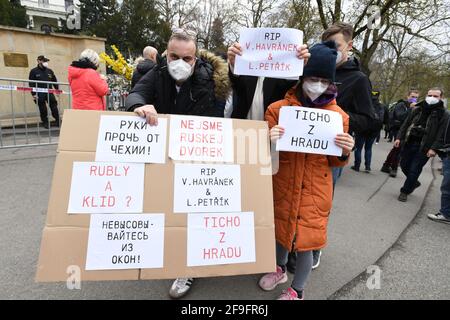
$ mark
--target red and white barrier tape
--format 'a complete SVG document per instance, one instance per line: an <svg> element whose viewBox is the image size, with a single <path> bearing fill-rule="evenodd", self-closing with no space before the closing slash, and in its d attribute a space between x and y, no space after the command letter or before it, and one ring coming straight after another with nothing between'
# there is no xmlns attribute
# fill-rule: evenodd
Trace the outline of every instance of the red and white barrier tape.
<svg viewBox="0 0 450 320"><path fill-rule="evenodd" d="M27 87L23 87L11 85L0 85L0 90L13 91L35 92L39 93L43 93L58 94L56 95L63 94L70 94L70 92L62 91L64 90L54 89L41 88Z"/></svg>

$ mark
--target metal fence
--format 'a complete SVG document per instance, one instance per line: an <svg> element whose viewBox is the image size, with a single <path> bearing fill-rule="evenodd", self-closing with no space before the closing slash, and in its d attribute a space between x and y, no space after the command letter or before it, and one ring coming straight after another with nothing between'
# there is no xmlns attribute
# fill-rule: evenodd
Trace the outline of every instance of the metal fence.
<svg viewBox="0 0 450 320"><path fill-rule="evenodd" d="M70 88L68 83L6 78L0 78L0 148L30 146L54 144L58 143L59 131L63 110L71 107L71 97ZM47 111L48 118L45 122L40 117L39 105Z"/></svg>
<svg viewBox="0 0 450 320"><path fill-rule="evenodd" d="M57 144L59 139L59 133L64 110L71 108L72 102L72 96L69 84L62 82L52 82L23 79L0 78L0 148L6 148ZM106 98L106 110L120 111L125 110L125 100L128 94L112 91ZM48 116L46 121L42 120L39 105L46 110ZM36 98L34 99L32 93L34 93ZM57 89L53 86L57 84ZM55 119L56 111L58 115Z"/></svg>

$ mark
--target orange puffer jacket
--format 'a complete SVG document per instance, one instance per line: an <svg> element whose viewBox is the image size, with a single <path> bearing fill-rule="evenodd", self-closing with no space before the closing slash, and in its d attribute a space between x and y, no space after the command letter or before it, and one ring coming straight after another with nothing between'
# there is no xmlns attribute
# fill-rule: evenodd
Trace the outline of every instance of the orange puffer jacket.
<svg viewBox="0 0 450 320"><path fill-rule="evenodd" d="M280 152L279 159L279 172L273 176L273 188L275 219L275 230L276 240L286 249L291 250L293 242L295 237L294 251L303 251L316 250L324 247L327 242L327 223L332 204L332 172L331 167L343 167L348 160L342 161L337 157L324 155L289 152ZM271 104L267 110L265 116L270 128L278 124L280 109L284 106L301 106L295 95L295 88L289 90L284 99ZM320 109L339 112L343 119L344 131L348 133L349 123L349 116L333 101Z"/></svg>

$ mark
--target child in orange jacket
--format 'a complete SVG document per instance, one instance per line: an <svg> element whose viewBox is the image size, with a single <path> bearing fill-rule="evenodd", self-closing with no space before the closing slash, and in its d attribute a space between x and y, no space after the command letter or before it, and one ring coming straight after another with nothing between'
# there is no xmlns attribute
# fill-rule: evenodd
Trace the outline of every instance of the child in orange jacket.
<svg viewBox="0 0 450 320"><path fill-rule="evenodd" d="M284 129L278 123L280 109L284 106L300 106L337 112L341 114L345 133L338 134L335 139L335 144L343 150L341 157L291 152L280 152L279 159L279 171L273 178L277 266L276 271L265 275L260 279L259 284L261 288L267 291L275 289L277 285L287 282L286 265L290 249L296 252L297 262L294 278L290 287L282 292L278 300L303 300L303 290L311 271L313 259L312 250L322 249L326 245L328 216L331 209L333 188L332 183L332 167L344 166L354 145L353 138L348 134L349 122L349 117L336 103L337 89L334 83L337 52L334 42L329 41L313 46L310 51L311 55L300 82L286 94L285 99L271 104L265 113L265 119L269 122L271 142L275 143L284 133Z"/></svg>

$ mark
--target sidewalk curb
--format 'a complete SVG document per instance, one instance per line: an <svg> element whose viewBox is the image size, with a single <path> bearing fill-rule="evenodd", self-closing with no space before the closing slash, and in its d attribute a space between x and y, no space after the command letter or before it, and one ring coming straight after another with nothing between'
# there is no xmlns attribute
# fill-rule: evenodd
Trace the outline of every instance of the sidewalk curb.
<svg viewBox="0 0 450 320"><path fill-rule="evenodd" d="M427 198L431 188L436 180L436 173L437 169L434 169L435 159L437 158L433 158L430 164L431 169L432 179L428 186L417 212L415 214L405 228L399 235L395 241L372 265L380 265L383 260L389 255L392 250L394 250L400 240L406 233L410 228L423 210L425 203L426 198ZM363 271L341 287L329 296L324 299L328 300L339 300L339 296L363 281L370 276L365 269Z"/></svg>

